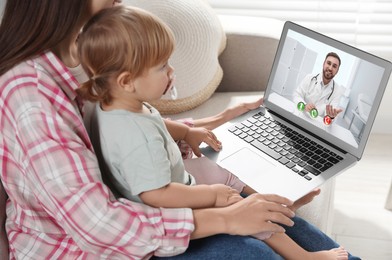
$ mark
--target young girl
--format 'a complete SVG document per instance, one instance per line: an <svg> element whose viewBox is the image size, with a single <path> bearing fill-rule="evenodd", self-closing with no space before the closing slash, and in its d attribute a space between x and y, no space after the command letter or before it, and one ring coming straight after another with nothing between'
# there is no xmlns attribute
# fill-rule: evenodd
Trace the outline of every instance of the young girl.
<svg viewBox="0 0 392 260"><path fill-rule="evenodd" d="M91 79L79 89L79 94L92 101L98 101L92 123L96 127L92 135L97 147L101 149L103 159L111 174L115 185L124 197L158 207L180 207L201 208L215 206L219 207L229 205L242 199L233 189L221 184L211 185L197 185L194 177L185 171L179 150L173 139L189 139L197 142L205 140L218 150L220 144L212 133L200 131L202 138L192 138L193 130L185 125L172 127L169 133L157 110L146 102L158 99L171 88L173 81L173 68L169 65L168 60L174 49L174 38L170 29L155 16L139 9L116 7L102 12L86 25L79 39L79 52L82 64ZM283 257L289 259L348 259L348 253L342 248L313 252L306 252L285 234L264 234L260 236L267 239L264 241Z"/></svg>

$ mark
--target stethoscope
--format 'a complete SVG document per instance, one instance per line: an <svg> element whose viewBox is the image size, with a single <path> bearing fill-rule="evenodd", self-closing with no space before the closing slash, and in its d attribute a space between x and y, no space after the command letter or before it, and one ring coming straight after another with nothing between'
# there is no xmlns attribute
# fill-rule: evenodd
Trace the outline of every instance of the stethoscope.
<svg viewBox="0 0 392 260"><path fill-rule="evenodd" d="M315 86L317 83L317 78L320 74L319 72L318 74L312 77L310 81L309 86L310 88L310 85L314 79L315 81ZM332 90L327 99L329 102L329 100L332 95L334 91L335 85L335 84L333 79Z"/></svg>

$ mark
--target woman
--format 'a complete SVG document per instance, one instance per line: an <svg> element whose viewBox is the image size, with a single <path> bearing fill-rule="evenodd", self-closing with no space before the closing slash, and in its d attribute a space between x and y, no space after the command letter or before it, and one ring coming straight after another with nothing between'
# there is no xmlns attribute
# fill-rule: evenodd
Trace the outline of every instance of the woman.
<svg viewBox="0 0 392 260"><path fill-rule="evenodd" d="M49 258L147 258L153 256L171 256L186 252L178 257L203 259L210 258L244 257L248 259L273 259L279 257L263 243L250 237L222 235L212 236L217 234L248 235L266 231L283 232L284 228L276 223L292 227L292 213L285 205L291 206L292 202L277 195L259 195L251 196L229 207L197 210L183 209L156 209L122 199L117 201L102 181L96 157L82 120L83 104L75 92L79 85L76 75L71 75L70 68L77 68L79 64L76 48L78 33L87 20L98 11L112 6L118 1L96 0L8 0L0 28L0 139L1 180L8 195L6 227L10 245L10 257L38 259ZM315 230L312 241L302 241L311 249L337 247L334 243ZM304 228L313 229L305 222L298 221L291 231L294 235ZM238 109L218 116L215 121L243 111ZM216 124L208 120L199 122L208 125Z"/></svg>

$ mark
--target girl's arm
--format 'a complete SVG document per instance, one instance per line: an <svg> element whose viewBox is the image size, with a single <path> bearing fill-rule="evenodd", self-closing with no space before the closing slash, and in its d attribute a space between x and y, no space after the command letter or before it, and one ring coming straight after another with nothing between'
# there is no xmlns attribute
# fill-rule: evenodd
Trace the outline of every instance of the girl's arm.
<svg viewBox="0 0 392 260"><path fill-rule="evenodd" d="M175 121L168 119L163 119L167 129L170 134L175 141L182 140L184 140L190 128L190 127L183 123Z"/></svg>
<svg viewBox="0 0 392 260"><path fill-rule="evenodd" d="M206 185L200 185L190 186L178 183L171 183L161 188L144 192L139 195L140 199L146 204L154 207L173 208L188 208L197 209L211 207L222 207L230 205L242 199L238 192L228 186L222 184Z"/></svg>
<svg viewBox="0 0 392 260"><path fill-rule="evenodd" d="M220 151L222 144L213 133L212 131L202 127L190 127L183 123L178 122L169 120L168 119L164 119L165 124L168 131L172 138L177 141L179 140L183 140L190 145L195 155L199 157L201 156L201 152L199 146L203 141L216 151Z"/></svg>
<svg viewBox="0 0 392 260"><path fill-rule="evenodd" d="M233 107L226 109L220 113L209 117L198 119L193 120L194 127L203 127L207 129L211 130L236 117L247 112L257 108L263 104L263 98L261 98L253 102L241 103ZM169 132L172 136L174 140L183 140L189 130L189 126L185 125L185 124L167 119L164 119L165 124Z"/></svg>
<svg viewBox="0 0 392 260"><path fill-rule="evenodd" d="M240 115L250 111L257 108L262 105L263 105L263 98L261 98L253 102L251 102L241 103L233 107L226 109L220 113L213 116L194 120L193 122L195 127L202 127L206 128L210 130L214 129L219 126L227 122Z"/></svg>

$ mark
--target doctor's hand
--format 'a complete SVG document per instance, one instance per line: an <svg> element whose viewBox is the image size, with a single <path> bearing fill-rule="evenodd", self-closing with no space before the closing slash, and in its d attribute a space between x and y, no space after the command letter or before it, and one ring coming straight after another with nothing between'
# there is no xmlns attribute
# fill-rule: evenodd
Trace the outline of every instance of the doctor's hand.
<svg viewBox="0 0 392 260"><path fill-rule="evenodd" d="M344 110L340 108L335 108L331 105L326 105L326 115L327 115L333 119L340 113Z"/></svg>
<svg viewBox="0 0 392 260"><path fill-rule="evenodd" d="M313 103L309 103L305 105L305 111L308 112L312 110L312 109L316 109L316 107Z"/></svg>

